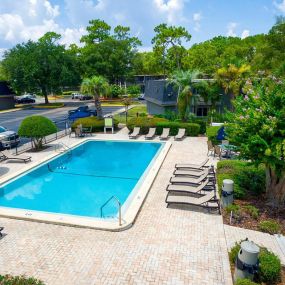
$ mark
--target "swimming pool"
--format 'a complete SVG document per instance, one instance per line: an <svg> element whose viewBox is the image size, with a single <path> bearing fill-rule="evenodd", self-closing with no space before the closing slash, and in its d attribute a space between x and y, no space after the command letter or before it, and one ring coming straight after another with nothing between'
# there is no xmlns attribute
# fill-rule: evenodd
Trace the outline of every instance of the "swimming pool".
<svg viewBox="0 0 285 285"><path fill-rule="evenodd" d="M113 218L117 215L118 211L116 201L111 199L101 211L101 206L113 196L117 197L123 206L125 212L132 199L142 184L156 158L159 154L165 143L151 142L97 141L89 140L43 164L4 184L0 188L0 207L3 207L60 214L97 218L102 218L102 213L104 219Z"/></svg>

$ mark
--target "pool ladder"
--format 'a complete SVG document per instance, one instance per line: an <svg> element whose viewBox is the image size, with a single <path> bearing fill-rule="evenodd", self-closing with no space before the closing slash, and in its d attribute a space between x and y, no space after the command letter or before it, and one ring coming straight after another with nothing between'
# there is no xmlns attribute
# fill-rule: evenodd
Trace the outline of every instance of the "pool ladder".
<svg viewBox="0 0 285 285"><path fill-rule="evenodd" d="M55 145L55 151L62 152L62 153L67 152L70 154L71 154L71 148L65 144L61 142L59 142L59 143Z"/></svg>
<svg viewBox="0 0 285 285"><path fill-rule="evenodd" d="M100 210L101 214L101 218L103 218L103 208L112 200L116 201L116 203L118 207L119 217L118 216L119 222L119 226L123 225L122 224L122 220L121 209L122 205L120 201L116 196L114 196L110 197L101 207Z"/></svg>

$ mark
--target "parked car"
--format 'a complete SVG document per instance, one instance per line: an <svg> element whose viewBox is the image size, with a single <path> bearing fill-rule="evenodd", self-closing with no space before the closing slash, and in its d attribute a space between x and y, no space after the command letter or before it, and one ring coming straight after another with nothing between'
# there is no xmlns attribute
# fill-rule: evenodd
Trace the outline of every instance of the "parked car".
<svg viewBox="0 0 285 285"><path fill-rule="evenodd" d="M97 116L97 111L95 110L91 110L87 105L85 106L81 106L74 110L70 110L68 113L68 119L71 121L75 121L77 119L87 117L93 116Z"/></svg>
<svg viewBox="0 0 285 285"><path fill-rule="evenodd" d="M90 100L94 97L90 95L83 95L78 99L82 101L83 100Z"/></svg>
<svg viewBox="0 0 285 285"><path fill-rule="evenodd" d="M138 100L146 100L144 98L144 94L142 94L138 96Z"/></svg>
<svg viewBox="0 0 285 285"><path fill-rule="evenodd" d="M80 99L83 95L79 93L72 93L72 99Z"/></svg>
<svg viewBox="0 0 285 285"><path fill-rule="evenodd" d="M36 94L31 93L27 93L21 96L22 97L34 99L36 99Z"/></svg>
<svg viewBox="0 0 285 285"><path fill-rule="evenodd" d="M19 97L15 98L15 103L19 104L34 103L35 103L35 99L28 97L26 96L28 95L26 95Z"/></svg>
<svg viewBox="0 0 285 285"><path fill-rule="evenodd" d="M0 148L1 150L10 148L18 145L20 141L19 137L17 133L13 131L9 131L9 130L2 126L0 126Z"/></svg>

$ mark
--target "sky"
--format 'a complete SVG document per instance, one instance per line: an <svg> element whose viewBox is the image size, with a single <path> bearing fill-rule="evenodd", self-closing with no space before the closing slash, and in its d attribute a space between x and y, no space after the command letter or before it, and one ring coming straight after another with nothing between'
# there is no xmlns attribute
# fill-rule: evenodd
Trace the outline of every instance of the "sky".
<svg viewBox="0 0 285 285"><path fill-rule="evenodd" d="M183 26L193 35L189 45L204 41L218 35L244 37L261 33L267 33L275 22L276 16L285 14L285 0L11 0L0 0L0 58L5 50L30 39L36 40L50 30L62 34L61 43L68 45L72 43L79 44L80 37L85 34L88 21L92 19L102 19L113 27L117 25L129 26L133 36L139 37L142 41L141 51L151 50L151 40L154 35L153 28L160 23Z"/></svg>

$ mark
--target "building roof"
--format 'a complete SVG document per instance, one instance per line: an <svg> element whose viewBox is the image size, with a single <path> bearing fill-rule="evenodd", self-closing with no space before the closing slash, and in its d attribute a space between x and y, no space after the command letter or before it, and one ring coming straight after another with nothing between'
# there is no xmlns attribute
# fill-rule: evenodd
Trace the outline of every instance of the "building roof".
<svg viewBox="0 0 285 285"><path fill-rule="evenodd" d="M0 96L7 95L13 95L15 94L12 90L8 85L8 83L4 81L0 81Z"/></svg>

